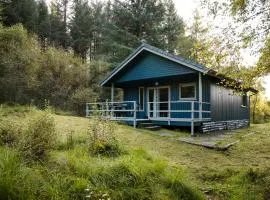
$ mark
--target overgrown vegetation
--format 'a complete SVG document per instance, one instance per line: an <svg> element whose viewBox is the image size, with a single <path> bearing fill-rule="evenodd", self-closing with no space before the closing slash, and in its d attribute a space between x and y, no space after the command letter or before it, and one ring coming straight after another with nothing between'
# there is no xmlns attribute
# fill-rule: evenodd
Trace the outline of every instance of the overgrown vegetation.
<svg viewBox="0 0 270 200"><path fill-rule="evenodd" d="M106 63L98 63L94 66L91 65L92 76L89 75L90 67L82 63L79 59L68 53L60 49L50 48L45 52L41 50L39 45L33 36L29 35L25 29L20 24L9 28L5 28L0 25L0 86L0 103L7 102L25 104L32 104L42 108L45 100L49 101L51 105L59 109L71 110L79 114L83 114L85 102L92 101L102 95L102 90L95 84L90 85L90 81L94 75L97 82L106 71Z"/></svg>
<svg viewBox="0 0 270 200"><path fill-rule="evenodd" d="M32 107L30 108L19 106L14 107L2 106L0 112L0 121L7 119L16 126L9 126L5 127L5 131L12 133L14 132L13 128L16 127L22 131L15 131L18 137L14 138L14 141L7 140L1 143L0 150L0 199L108 199L204 199L202 193L196 189L190 182L182 167L174 165L170 165L165 159L152 153L147 152L140 147L134 148L126 146L124 155L121 146L111 134L117 134L117 130L118 125L112 124L108 124L97 119L91 120L90 126L88 120L84 121L85 129L83 130L76 127L65 126L60 128L58 122L53 119L57 116L45 111L40 111ZM67 148L58 148L63 146L63 137ZM1 131L0 136L7 136L5 132ZM89 133L91 135L89 144ZM72 118L69 123L73 123ZM91 150L89 153L89 146Z"/></svg>
<svg viewBox="0 0 270 200"><path fill-rule="evenodd" d="M120 143L117 139L115 133L116 125L115 123L108 120L102 119L102 116L97 115L92 117L91 118L89 126L89 148L90 152L94 155L115 156L117 156L124 152L124 151L120 145Z"/></svg>
<svg viewBox="0 0 270 200"><path fill-rule="evenodd" d="M18 141L19 149L22 154L26 159L35 160L43 160L47 157L49 152L53 149L56 137L55 126L54 121L49 111L45 111L42 113L38 114L31 119L25 132L25 133L21 134L20 136L20 140Z"/></svg>
<svg viewBox="0 0 270 200"><path fill-rule="evenodd" d="M39 111L33 107L13 106L2 105L0 111L1 132L0 161L0 196L4 199L83 199L87 197L91 199L103 198L108 199L203 199L209 197L215 199L268 199L270 192L270 182L269 163L270 143L269 136L270 124L253 125L248 129L237 130L242 134L251 136L241 138L235 137L241 140L230 150L224 153L182 143L175 140L180 136L186 136L187 133L169 131L171 137L161 137L151 132L135 129L131 127L116 124L104 126L97 118L89 123L89 119L49 114L54 118L49 117L47 112ZM38 157L22 152L18 141L22 140L24 134L29 134L29 127L32 135L35 129L50 126L52 131L55 126L54 146L47 146L45 157ZM91 141L104 142L104 135L107 146L115 143L111 133L116 137L121 151L113 151L98 147L96 151L89 151ZM11 140L2 140L8 132L11 136L15 132L15 137ZM94 129L98 140L89 140L90 134ZM51 134L42 132L42 140L47 141ZM111 125L115 128L110 130ZM164 133L165 129L159 132ZM35 144L30 147L37 147ZM6 124L7 120L11 124Z"/></svg>

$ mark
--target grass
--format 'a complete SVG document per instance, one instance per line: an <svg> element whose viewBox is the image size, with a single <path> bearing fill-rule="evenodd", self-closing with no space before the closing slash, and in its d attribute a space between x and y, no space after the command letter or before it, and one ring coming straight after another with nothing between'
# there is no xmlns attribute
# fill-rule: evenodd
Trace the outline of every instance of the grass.
<svg viewBox="0 0 270 200"><path fill-rule="evenodd" d="M237 130L237 133L225 141L221 141L224 143L241 140L227 152L219 152L201 147L181 143L175 139L181 136L188 136L190 133L184 133L167 130L161 130L157 132L153 132L140 129L135 129L129 126L119 125L117 129L117 134L122 143L128 147L135 148L142 148L151 153L167 159L170 165L174 165L183 167L192 180L200 190L213 198L220 199L268 199L270 192L270 140L270 124L252 124L251 127ZM74 127L82 133L87 129L88 119L83 118L60 116L55 116L57 123L57 127L62 130L62 138L65 134L70 128ZM247 174L252 170L258 175L257 182L248 181L246 178ZM171 137L160 137L158 133L168 133L172 135ZM249 134L249 136L242 137Z"/></svg>
<svg viewBox="0 0 270 200"><path fill-rule="evenodd" d="M219 152L201 147L182 143L176 140L180 136L188 136L188 133L169 130L161 130L157 132L152 132L123 125L117 125L116 135L128 153L115 158L90 156L87 147L89 119L71 116L54 115L56 127L58 145L51 153L48 161L42 164L38 163L31 166L26 165L16 150L9 147L0 147L0 170L8 172L10 178L4 185L5 176L0 172L0 196L2 197L1 189L5 191L10 191L17 194L25 190L24 194L34 198L38 194L40 199L81 199L90 195L92 199L106 198L117 199L201 199L205 198L218 199L270 199L270 124L257 124L245 129L239 129L232 139L241 140L227 152ZM0 118L10 119L23 123L36 112L28 108L16 108L16 112L12 107L2 108ZM72 147L68 149L69 139L72 132ZM169 133L171 137L160 137L160 133ZM38 180L33 186L32 179ZM17 191L20 184L22 184L21 190ZM7 169L12 171L3 170L3 165ZM251 134L247 137L241 137L248 134Z"/></svg>
<svg viewBox="0 0 270 200"><path fill-rule="evenodd" d="M108 199L194 199L204 199L203 194L191 183L189 178L182 167L170 164L163 157L147 151L139 147L132 147L124 144L125 153L115 157L109 157L89 154L88 133L89 120L82 118L53 115L55 119L57 137L55 148L50 150L49 154L46 159L38 160L35 159L31 162L22 154L21 149L16 146L16 142L12 145L1 144L0 149L0 199ZM28 125L32 118L37 119L41 112L33 108L29 109L19 108L13 109L9 107L4 108L2 107L0 111L0 123L7 119L18 126L24 126ZM45 133L44 128L41 133Z"/></svg>

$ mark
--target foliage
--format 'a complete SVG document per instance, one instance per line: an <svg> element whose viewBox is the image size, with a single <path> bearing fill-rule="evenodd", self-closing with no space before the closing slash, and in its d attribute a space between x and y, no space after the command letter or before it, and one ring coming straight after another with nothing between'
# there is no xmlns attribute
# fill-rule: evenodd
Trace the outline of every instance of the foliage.
<svg viewBox="0 0 270 200"><path fill-rule="evenodd" d="M24 157L28 160L44 160L48 155L49 151L53 149L56 137L54 120L48 111L45 111L45 112L38 114L32 118L27 128L26 132L22 135L21 134L21 138L19 142L19 148Z"/></svg>
<svg viewBox="0 0 270 200"><path fill-rule="evenodd" d="M62 50L58 50L54 48L50 48L45 52L43 54L43 58L41 67L38 72L39 82L40 82L37 94L38 94L38 101L45 99L49 100L52 105L59 108L66 109L68 108L67 102L69 98L73 95L77 88L83 88L88 86L89 71L87 67L80 62L79 59L75 58L68 53ZM40 101L36 103L41 104Z"/></svg>
<svg viewBox="0 0 270 200"><path fill-rule="evenodd" d="M28 35L26 31L21 25L17 25L9 28L5 28L0 25L0 86L1 84L0 91L1 95L0 102L10 101L11 102L18 102L25 103L30 101L32 92L36 91L37 81L37 75L36 73L39 67L40 52L38 44L36 40L32 37Z"/></svg>
<svg viewBox="0 0 270 200"><path fill-rule="evenodd" d="M104 62L91 61L90 66L81 63L80 59L65 51L54 48L49 48L43 52L33 36L29 35L21 25L17 25L9 28L0 27L0 85L1 83L0 91L1 93L0 102L13 102L23 104L33 104L43 108L44 99L47 99L54 107L62 109L72 109L75 113L83 115L82 108L83 104L96 98L102 94L102 90L98 89L96 84L108 70L108 64Z"/></svg>
<svg viewBox="0 0 270 200"><path fill-rule="evenodd" d="M111 157L116 156L117 156L123 153L123 149L120 146L120 142L116 139L115 132L116 125L112 122L108 120L102 119L102 116L99 116L97 112L97 115L93 116L90 121L89 128L89 148L90 152L94 155L102 155Z"/></svg>
<svg viewBox="0 0 270 200"><path fill-rule="evenodd" d="M254 124L255 123L262 123L269 122L270 120L270 107L269 102L265 99L264 95L260 93L255 96L255 95L251 97L251 116Z"/></svg>
<svg viewBox="0 0 270 200"><path fill-rule="evenodd" d="M240 129L235 132L230 132L239 142L233 146L230 150L223 153L183 143L176 140L180 137L186 137L187 133L171 130L159 130L157 135L145 130L138 130L128 126L118 125L115 134L128 153L111 158L101 156L97 157L89 154L89 131L89 119L69 116L52 115L55 119L57 136L56 141L58 143L73 131L72 135L73 141L73 147L52 150L47 160L41 162L25 163L20 153L12 147L0 146L0 195L4 198L8 196L12 199L83 199L87 196L91 195L93 199L106 195L112 199L201 199L205 198L218 199L269 199L270 178L269 169L269 147L270 141L269 132L270 124L251 124L250 128ZM1 119L8 118L13 122L18 120L22 125L37 113L28 107L14 107L2 106ZM171 137L159 137L158 133L170 133Z"/></svg>
<svg viewBox="0 0 270 200"><path fill-rule="evenodd" d="M98 99L97 93L94 92L92 88L77 88L70 97L68 102L69 106L70 109L76 112L76 114L83 115L85 114L85 103L94 102Z"/></svg>
<svg viewBox="0 0 270 200"><path fill-rule="evenodd" d="M8 145L13 146L20 136L22 132L21 127L19 124L12 122L11 122L8 120L2 120L0 123L0 145Z"/></svg>
<svg viewBox="0 0 270 200"><path fill-rule="evenodd" d="M0 197L6 199L91 199L160 199L204 199L202 193L196 190L187 177L187 173L180 167L175 165L172 166L161 157L151 153L151 154L140 148L127 148L128 154L122 154L115 158L90 156L88 143L82 143L76 139L81 131L77 123L73 128L66 126L59 126L62 122L58 122L56 139L58 142L62 135L61 131L65 131L66 134L71 134L63 128L74 129L72 134L73 140L73 147L64 149L52 149L47 159L42 162L37 162L27 163L22 154L17 148L4 146L0 148ZM41 116L41 111L34 110L29 112L25 118L18 118L20 122L29 121L30 118L36 119ZM17 112L9 112L14 108L5 106L4 111L10 119L17 117ZM87 122L87 119L75 117L70 117L68 125L73 124L74 120L81 120ZM88 136L86 132L84 141ZM54 115L55 118L62 117ZM87 126L87 123L82 124Z"/></svg>
<svg viewBox="0 0 270 200"><path fill-rule="evenodd" d="M270 37L269 37L266 42L264 47L261 51L261 55L259 60L257 64L258 68L258 74L266 74L266 75L270 73Z"/></svg>

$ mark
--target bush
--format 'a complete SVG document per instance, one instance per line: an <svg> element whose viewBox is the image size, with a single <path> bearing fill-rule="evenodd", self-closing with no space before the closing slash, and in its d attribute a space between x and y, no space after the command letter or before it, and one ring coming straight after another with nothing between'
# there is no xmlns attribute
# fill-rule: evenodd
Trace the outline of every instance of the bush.
<svg viewBox="0 0 270 200"><path fill-rule="evenodd" d="M94 102L97 98L97 94L92 90L94 89L88 88L78 88L78 89L74 91L74 92L69 99L68 104L69 102L69 108L75 112L77 114L82 115L80 116L85 116L85 104L90 102Z"/></svg>
<svg viewBox="0 0 270 200"><path fill-rule="evenodd" d="M22 131L20 126L19 125L15 123L15 124L10 122L10 121L5 120L0 122L0 145L12 145L17 141L17 137L19 136Z"/></svg>
<svg viewBox="0 0 270 200"><path fill-rule="evenodd" d="M108 120L104 120L99 116L95 116L90 119L89 132L89 147L90 151L93 155L97 155L112 156L117 156L124 152L123 151L121 147L119 142L114 135L115 129L116 128L115 123Z"/></svg>
<svg viewBox="0 0 270 200"><path fill-rule="evenodd" d="M19 148L24 156L26 158L32 160L41 160L45 159L51 149L53 149L55 140L56 139L55 128L54 120L53 118L48 111L38 113L30 122L28 127L22 139L19 144Z"/></svg>

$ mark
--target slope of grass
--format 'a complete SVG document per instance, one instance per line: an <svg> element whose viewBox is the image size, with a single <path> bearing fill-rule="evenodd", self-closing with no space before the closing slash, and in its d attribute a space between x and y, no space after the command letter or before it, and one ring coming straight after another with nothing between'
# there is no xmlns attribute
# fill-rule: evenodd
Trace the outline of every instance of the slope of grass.
<svg viewBox="0 0 270 200"><path fill-rule="evenodd" d="M166 130L160 130L159 133L168 133L174 135L171 137L160 137L157 133L139 129L135 129L129 126L119 125L117 129L117 135L124 145L130 148L142 148L151 153L166 158L171 166L182 166L187 173L191 176L192 180L201 191L205 192L207 196L216 199L270 199L270 123L266 124L257 124L245 129L239 129L237 134L232 137L241 141L226 152L219 152L179 142L175 139L180 136L188 136L188 133L184 133ZM83 133L87 130L88 119L83 118L60 116L54 116L57 122L57 126L61 131L62 138L65 138L65 133L74 128L80 132L80 137L85 137ZM241 137L244 135L250 135L246 137Z"/></svg>
<svg viewBox="0 0 270 200"><path fill-rule="evenodd" d="M183 167L170 163L162 156L157 154L153 151L146 150L138 145L130 145L124 142L123 133L117 133L124 146L126 153L114 158L98 156L92 156L89 152L87 129L88 129L89 121L83 118L54 115L56 127L57 139L55 148L51 150L47 159L40 161L35 160L31 162L25 159L20 149L16 147L16 143L0 145L0 199L108 199L204 199L204 194L196 189ZM0 125L8 121L16 127L27 125L29 121L41 112L33 108L16 107L14 108L3 106L0 109ZM128 131L132 130L130 127L120 126L118 128L122 128ZM70 145L70 135L72 134L72 145ZM18 134L24 134L23 131Z"/></svg>

